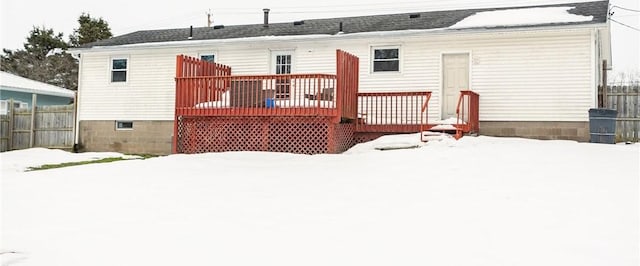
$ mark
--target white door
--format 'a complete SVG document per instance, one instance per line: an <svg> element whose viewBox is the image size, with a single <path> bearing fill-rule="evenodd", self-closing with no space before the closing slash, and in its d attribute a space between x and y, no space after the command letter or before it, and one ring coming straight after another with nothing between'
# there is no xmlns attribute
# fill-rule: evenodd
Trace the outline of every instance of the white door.
<svg viewBox="0 0 640 266"><path fill-rule="evenodd" d="M452 117L456 117L456 109L460 90L469 90L469 55L465 53L463 54L447 54L443 55L443 89L442 87L443 95L441 119L446 119Z"/></svg>
<svg viewBox="0 0 640 266"><path fill-rule="evenodd" d="M273 51L271 60L272 62L272 74L291 74L293 65L293 60L292 51ZM280 78L276 80L275 87L275 98L287 99L290 97L291 79L289 78Z"/></svg>

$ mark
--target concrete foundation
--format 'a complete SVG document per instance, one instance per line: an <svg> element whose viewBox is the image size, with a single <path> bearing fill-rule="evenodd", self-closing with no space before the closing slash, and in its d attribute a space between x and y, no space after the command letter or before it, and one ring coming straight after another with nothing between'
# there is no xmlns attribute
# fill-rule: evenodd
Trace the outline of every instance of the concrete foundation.
<svg viewBox="0 0 640 266"><path fill-rule="evenodd" d="M507 137L518 137L538 139L549 139L572 140L587 142L589 141L589 122L513 122L491 121L480 121L480 135Z"/></svg>
<svg viewBox="0 0 640 266"><path fill-rule="evenodd" d="M80 132L79 147L81 151L111 151L132 154L155 154L162 155L171 153L172 149L173 121L133 121L133 129L116 130L115 120L105 121L80 121L79 134ZM518 137L538 139L549 139L572 140L589 142L589 122L514 122L492 121L480 121L480 135L507 137ZM380 133L373 137L369 136L361 141L378 138Z"/></svg>
<svg viewBox="0 0 640 266"><path fill-rule="evenodd" d="M173 121L133 121L133 129L116 130L116 121L112 120L104 121L80 121L79 129L79 150L84 151L108 151L119 152L129 154L152 154L163 155L171 153L173 129L174 124Z"/></svg>

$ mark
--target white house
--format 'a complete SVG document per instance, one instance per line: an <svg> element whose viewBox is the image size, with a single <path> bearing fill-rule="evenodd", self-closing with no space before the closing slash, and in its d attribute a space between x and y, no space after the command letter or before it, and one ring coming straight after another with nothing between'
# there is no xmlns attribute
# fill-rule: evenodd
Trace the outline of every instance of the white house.
<svg viewBox="0 0 640 266"><path fill-rule="evenodd" d="M429 106L429 119L444 119L452 117L459 89L470 89L480 94L480 134L542 138L588 140L588 109L597 106L597 88L602 75L602 61L611 63L608 15L609 1L597 1L540 6L444 11L308 20L286 23L268 23L266 12L264 24L139 31L92 43L71 51L79 56L78 133L77 142L88 150L110 150L145 153L170 153L173 134L176 63L176 55L184 54L232 66L234 74L296 73L335 73L335 49L345 50L360 58L360 92L429 90L433 93Z"/></svg>

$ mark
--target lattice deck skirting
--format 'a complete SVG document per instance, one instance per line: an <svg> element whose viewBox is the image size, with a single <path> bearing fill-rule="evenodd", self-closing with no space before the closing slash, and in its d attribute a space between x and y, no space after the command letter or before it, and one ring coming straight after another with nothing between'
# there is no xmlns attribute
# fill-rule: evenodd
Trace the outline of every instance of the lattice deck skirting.
<svg viewBox="0 0 640 266"><path fill-rule="evenodd" d="M177 153L193 153L239 151L260 151L283 152L306 154L335 153L343 152L354 145L354 124L346 123L338 124L332 123L331 117L181 117L178 122L178 130Z"/></svg>

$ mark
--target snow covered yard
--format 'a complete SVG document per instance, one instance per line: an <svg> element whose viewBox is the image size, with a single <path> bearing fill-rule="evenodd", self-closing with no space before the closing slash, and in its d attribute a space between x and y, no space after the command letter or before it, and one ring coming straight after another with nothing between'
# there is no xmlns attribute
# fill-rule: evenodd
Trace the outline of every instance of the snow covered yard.
<svg viewBox="0 0 640 266"><path fill-rule="evenodd" d="M41 149L2 153L2 198L1 252L19 252L1 255L3 265L394 265L639 265L639 207L640 144L616 145L485 137L465 137L458 141L448 139L434 140L417 149L378 151L381 146L418 144L418 135L397 135L360 145L341 155L303 155L250 152L165 156L146 160L132 160L29 172L21 172L26 167L86 156ZM96 159L100 153L87 156Z"/></svg>

